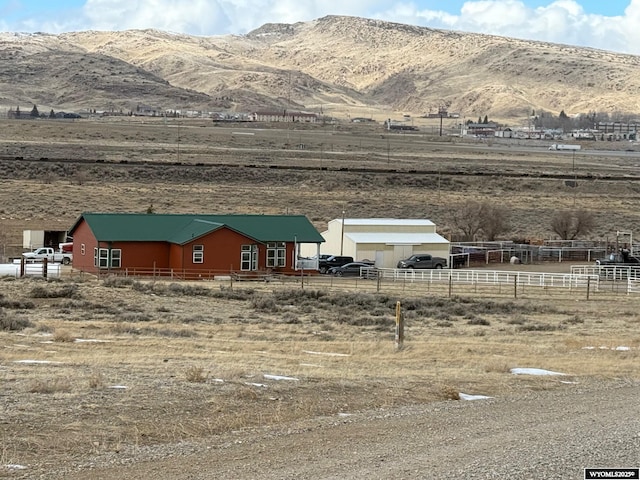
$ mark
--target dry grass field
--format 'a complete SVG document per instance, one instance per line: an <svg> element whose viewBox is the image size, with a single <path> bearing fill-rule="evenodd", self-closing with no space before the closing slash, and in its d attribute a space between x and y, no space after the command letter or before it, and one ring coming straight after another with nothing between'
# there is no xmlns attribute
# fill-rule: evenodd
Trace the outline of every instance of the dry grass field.
<svg viewBox="0 0 640 480"><path fill-rule="evenodd" d="M626 142L601 142L586 145L577 155L547 151L548 142L512 143L469 143L456 138L432 136L425 127L416 135L390 134L379 127L350 124L274 129L264 125L236 124L217 126L208 121L168 121L134 118L123 121L3 121L0 125L0 152L2 172L0 179L0 241L7 255L19 253L23 228L67 229L82 211L144 211L152 204L156 212L281 213L306 214L321 232L329 220L345 214L350 217L395 217L428 218L434 221L442 234L456 233L451 221L452 210L470 199L489 200L509 207L511 228L504 238L551 238L550 219L559 209L583 208L594 212L597 222L592 239L611 239L617 230L631 231L638 222L638 170L640 155ZM565 178L577 178L577 187L566 186ZM600 148L618 148L615 153Z"/></svg>
<svg viewBox="0 0 640 480"><path fill-rule="evenodd" d="M408 290L399 295L377 294L336 285L332 289L295 285L246 284L174 283L111 278L101 281L77 278L60 281L2 279L0 286L0 371L3 411L0 465L27 465L28 478L66 465L86 463L92 456L141 451L146 448L202 441L226 433L280 425L311 418L457 399L460 392L498 397L515 396L531 390L563 389L603 382L637 380L640 376L637 298L603 295L587 302L570 295L538 296L534 293L515 300L504 294L478 296L470 289L451 299L440 293ZM397 353L394 348L395 302L401 299L407 323L405 349ZM515 367L543 368L567 374L562 377L515 376L508 372Z"/></svg>
<svg viewBox="0 0 640 480"><path fill-rule="evenodd" d="M526 392L640 379L639 298L604 291L586 301L583 292L527 291L516 299L507 291L460 289L449 299L445 289L380 292L358 288L348 282L326 285L288 283L177 283L116 278L96 279L75 275L60 281L0 279L0 377L1 381L0 478L62 478L64 466L89 464L97 455L114 457L158 448L196 443L220 435L326 416L457 399L459 392L513 398ZM632 231L638 220L638 181L606 179L607 175L635 174L638 156L580 153L578 172L592 175L572 190L560 179L541 176L503 177L500 172L572 173L572 156L552 154L542 146L471 145L424 136L388 135L372 128L354 132L335 127L299 130L261 130L238 126L214 127L210 123L66 122L2 122L0 136L3 175L0 180L0 225L5 248L16 248L23 228L67 228L82 211L143 211L152 204L157 212L304 213L321 229L345 209L348 216L426 217L450 232L449 210L467 199L491 199L511 207L513 236L548 238L548 218L557 208L579 206L594 211L600 221L594 236L607 239L616 229ZM402 301L407 322L405 350L394 351L395 301ZM529 377L509 374L513 367L537 367L567 374L562 377ZM287 165L320 167L312 170L268 168ZM367 172L339 171L367 167ZM24 465L24 471L2 466ZM436 171L426 175L408 170Z"/></svg>

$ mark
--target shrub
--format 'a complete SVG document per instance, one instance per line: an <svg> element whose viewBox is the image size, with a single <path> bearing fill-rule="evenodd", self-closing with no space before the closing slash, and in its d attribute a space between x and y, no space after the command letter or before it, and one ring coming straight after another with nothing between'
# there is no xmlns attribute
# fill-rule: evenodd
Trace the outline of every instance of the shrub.
<svg viewBox="0 0 640 480"><path fill-rule="evenodd" d="M173 330L171 329L160 329L156 331L157 336L170 337L176 337L187 338L194 337L198 336L197 332L193 331L194 330L184 328L184 329Z"/></svg>
<svg viewBox="0 0 640 480"><path fill-rule="evenodd" d="M31 301L19 300L8 300L0 297L0 307L3 307L18 310L32 309L35 308L35 304Z"/></svg>
<svg viewBox="0 0 640 480"><path fill-rule="evenodd" d="M440 388L440 394L444 399L451 400L460 400L460 398L458 390L454 387L450 385L445 385Z"/></svg>
<svg viewBox="0 0 640 480"><path fill-rule="evenodd" d="M205 383L207 379L207 375L203 367L190 366L185 373L186 380L191 383Z"/></svg>
<svg viewBox="0 0 640 480"><path fill-rule="evenodd" d="M61 331L56 330L53 336L53 341L56 342L70 343L75 341L75 337L72 336L69 332L64 330L59 330Z"/></svg>
<svg viewBox="0 0 640 480"><path fill-rule="evenodd" d="M103 388L105 384L104 377L102 373L98 372L93 372L90 377L89 380L89 387L92 389L96 389Z"/></svg>
<svg viewBox="0 0 640 480"><path fill-rule="evenodd" d="M211 292L211 289L207 287L198 285L181 284L177 283L171 283L167 288L168 292L173 295L192 296L210 296Z"/></svg>
<svg viewBox="0 0 640 480"><path fill-rule="evenodd" d="M476 325L489 326L490 324L491 323L487 320L479 317L471 319L466 322L470 325Z"/></svg>
<svg viewBox="0 0 640 480"><path fill-rule="evenodd" d="M124 288L125 286L129 286L133 285L134 281L131 277L107 276L103 281L103 285L107 287L118 288Z"/></svg>
<svg viewBox="0 0 640 480"><path fill-rule="evenodd" d="M62 286L59 288L52 287L39 285L35 286L31 289L30 296L34 298L79 298L78 290L78 286L75 284L68 284Z"/></svg>
<svg viewBox="0 0 640 480"><path fill-rule="evenodd" d="M7 312L2 308L0 306L0 330L7 331L19 331L34 325L31 321L25 318L18 317L17 315L11 314Z"/></svg>
<svg viewBox="0 0 640 480"><path fill-rule="evenodd" d="M138 322L147 322L152 320L152 317L145 313L137 312L126 312L121 314L118 320L125 322L129 322L133 323Z"/></svg>
<svg viewBox="0 0 640 480"><path fill-rule="evenodd" d="M520 331L554 331L563 329L565 327L555 325L545 324L526 324L518 327L517 330Z"/></svg>
<svg viewBox="0 0 640 480"><path fill-rule="evenodd" d="M255 310L261 312L278 312L278 307L273 297L268 295L262 295L251 300L251 307Z"/></svg>
<svg viewBox="0 0 640 480"><path fill-rule="evenodd" d="M30 386L28 390L31 393L35 393L50 394L60 392L68 392L71 390L71 386L69 380L65 378L56 378L58 379L37 380L33 381Z"/></svg>

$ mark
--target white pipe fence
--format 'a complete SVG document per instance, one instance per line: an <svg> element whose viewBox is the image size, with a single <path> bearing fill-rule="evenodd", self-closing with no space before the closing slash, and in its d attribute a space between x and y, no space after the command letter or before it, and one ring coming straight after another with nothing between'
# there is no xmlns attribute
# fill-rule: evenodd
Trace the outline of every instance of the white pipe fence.
<svg viewBox="0 0 640 480"><path fill-rule="evenodd" d="M522 286L577 288L590 288L597 292L598 288L599 276L594 274L574 273L556 273L484 270L471 270L467 269L457 270L437 270L427 269L423 270L407 269L382 269L363 269L363 276L370 276L375 272L380 279L395 282L452 282L453 284L492 285L508 284Z"/></svg>
<svg viewBox="0 0 640 480"><path fill-rule="evenodd" d="M16 278L20 278L20 264L13 263L11 264L0 264L0 276L11 276ZM44 263L33 263L25 262L25 276L31 276L42 277L43 275ZM55 263L48 263L47 268L47 276L51 278L59 278L61 275L62 265Z"/></svg>

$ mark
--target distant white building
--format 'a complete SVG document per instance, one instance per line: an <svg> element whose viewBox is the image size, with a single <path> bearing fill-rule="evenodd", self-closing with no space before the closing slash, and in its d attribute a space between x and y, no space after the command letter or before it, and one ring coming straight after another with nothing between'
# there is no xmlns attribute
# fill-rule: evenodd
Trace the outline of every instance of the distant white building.
<svg viewBox="0 0 640 480"><path fill-rule="evenodd" d="M326 241L321 246L321 253L351 256L356 260L369 260L374 261L377 267L394 268L398 261L417 253L426 253L441 257L448 258L450 250L450 242L436 232L436 225L428 219L363 218L333 219L328 224L328 229L321 234ZM310 256L315 255L316 251L307 251L303 250L303 254Z"/></svg>

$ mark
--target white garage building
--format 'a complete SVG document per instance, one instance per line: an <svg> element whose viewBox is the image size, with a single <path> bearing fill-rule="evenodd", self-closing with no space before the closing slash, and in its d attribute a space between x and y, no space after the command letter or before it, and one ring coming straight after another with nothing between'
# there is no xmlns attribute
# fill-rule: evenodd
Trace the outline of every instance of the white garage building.
<svg viewBox="0 0 640 480"><path fill-rule="evenodd" d="M321 233L325 240L321 247L321 253L351 256L356 260L374 260L377 267L395 268L398 261L417 253L425 253L449 259L450 243L447 239L436 233L436 225L429 220L424 219L362 218L364 219L333 219L328 224L328 230ZM315 251L304 251L308 255L316 255Z"/></svg>

